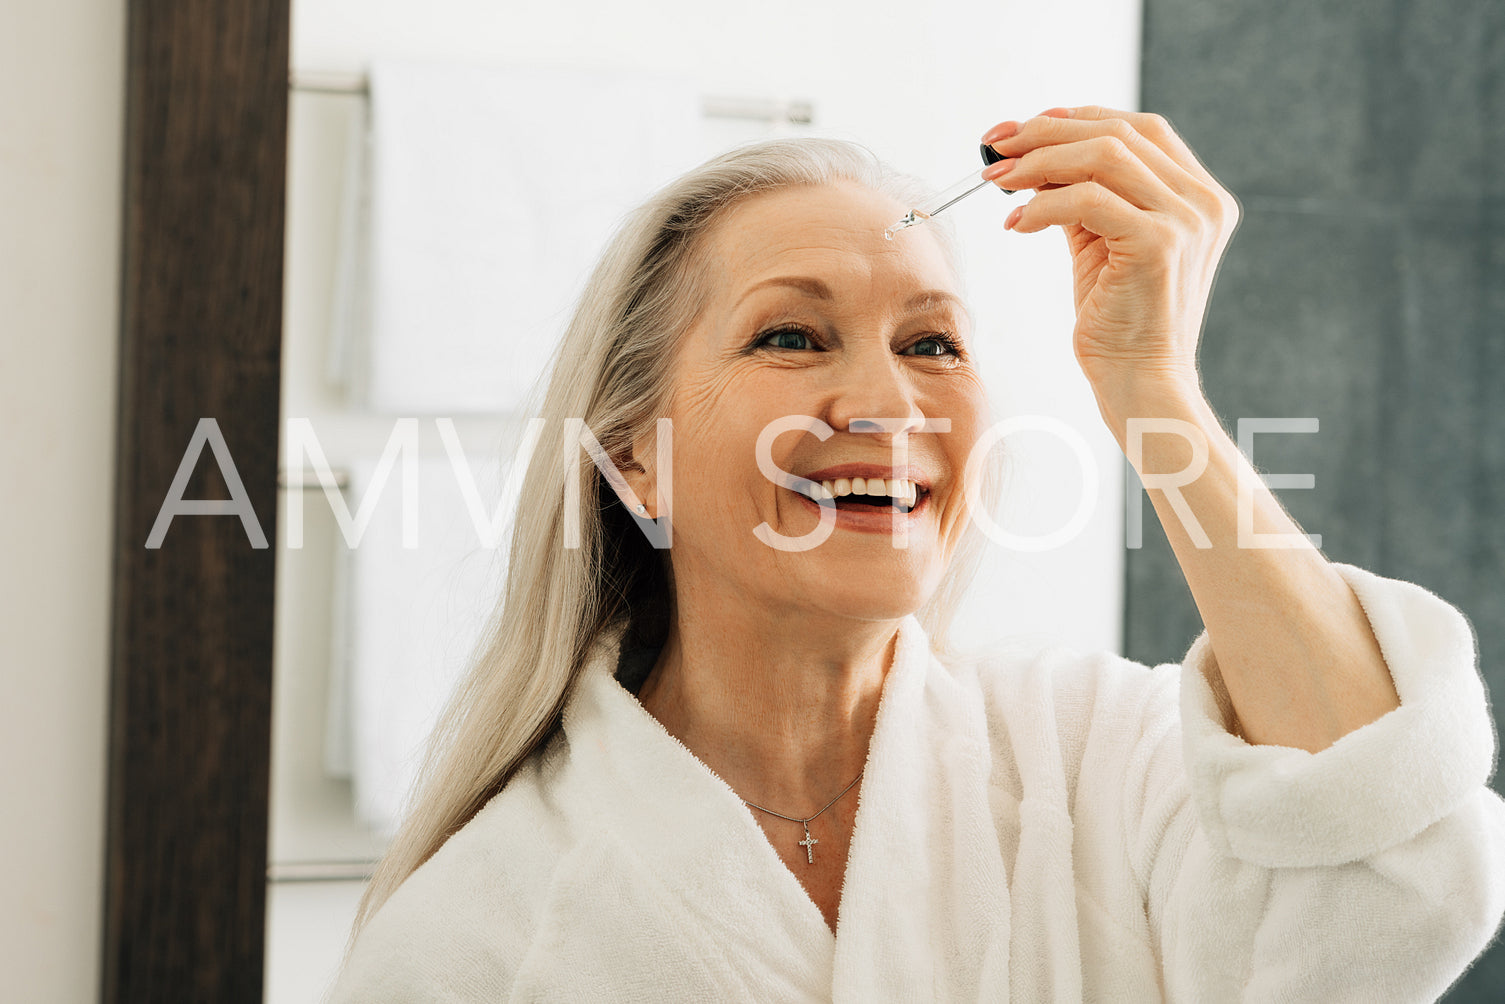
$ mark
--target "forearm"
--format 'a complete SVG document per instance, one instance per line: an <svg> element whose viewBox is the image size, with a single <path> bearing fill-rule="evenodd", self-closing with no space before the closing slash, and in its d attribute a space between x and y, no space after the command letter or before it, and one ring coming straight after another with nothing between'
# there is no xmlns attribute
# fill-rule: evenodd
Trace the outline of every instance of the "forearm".
<svg viewBox="0 0 1505 1004"><path fill-rule="evenodd" d="M1190 438L1202 437L1206 445L1206 466L1195 480L1176 489L1184 502L1179 513L1168 489L1148 491L1203 620L1241 736L1252 744L1289 746L1315 752L1399 706L1398 696L1368 621L1354 593L1319 551L1301 539L1295 547L1255 546L1257 538L1280 534L1294 539L1301 531L1239 452L1199 393L1160 393L1150 405L1132 403L1104 409L1105 417L1142 476L1175 474L1194 458ZM1130 417L1178 421L1181 433L1143 433L1138 450L1130 439ZM1252 507L1246 502L1242 542L1240 538L1239 492L1252 494Z"/></svg>
<svg viewBox="0 0 1505 1004"><path fill-rule="evenodd" d="M1207 446L1207 469L1181 490L1185 519L1162 490L1150 492L1211 638L1212 648L1242 733L1249 742L1319 750L1398 706L1395 689L1364 612L1345 582L1314 548L1275 549L1239 546L1239 472L1243 462L1196 387L1196 348L1218 259L1238 219L1237 205L1162 118L1093 107L1058 108L1025 122L1002 122L983 137L1005 159L987 169L985 176L1008 189L1036 188L1037 196L1011 214L1005 226L1023 234L1061 226L1072 256L1076 318L1072 347L1121 446L1129 443L1129 418L1171 419L1195 429ZM1159 434L1145 437L1141 473L1176 472L1192 453L1182 436ZM1251 480L1254 531L1268 534L1300 532L1257 478Z"/></svg>

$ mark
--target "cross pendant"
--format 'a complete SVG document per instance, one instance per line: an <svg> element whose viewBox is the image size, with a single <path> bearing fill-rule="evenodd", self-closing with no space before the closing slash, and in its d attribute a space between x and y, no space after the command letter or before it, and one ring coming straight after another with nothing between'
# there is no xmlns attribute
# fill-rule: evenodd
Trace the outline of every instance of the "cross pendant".
<svg viewBox="0 0 1505 1004"><path fill-rule="evenodd" d="M813 864L813 846L819 842L817 839L811 837L808 828L808 823L804 823L805 831L805 838L797 843L806 848L807 854L807 864Z"/></svg>

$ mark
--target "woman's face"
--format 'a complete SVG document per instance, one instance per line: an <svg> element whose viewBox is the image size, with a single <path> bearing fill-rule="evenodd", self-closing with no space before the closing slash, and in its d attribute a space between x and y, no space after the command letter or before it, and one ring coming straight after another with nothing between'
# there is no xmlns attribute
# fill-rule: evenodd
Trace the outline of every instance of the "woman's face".
<svg viewBox="0 0 1505 1004"><path fill-rule="evenodd" d="M914 612L937 587L967 520L961 475L985 416L985 397L967 347L971 328L957 283L932 232L921 226L885 239L883 231L907 207L854 183L767 192L738 204L721 219L702 250L713 290L678 349L669 416L673 420L672 565L680 604L692 590L697 601L728 602L774 616L812 614L876 621ZM833 529L822 542L803 551L766 542L808 535L820 522L820 507L803 493L774 483L759 467L757 445L767 426L788 416L810 416L834 430L828 439L800 430L776 436L764 456L779 470L829 486L838 495ZM875 501L882 502L897 486L900 506L863 504L857 494L841 494L861 477ZM653 443L646 440L636 452L650 466ZM863 420L882 420L882 432L871 432ZM930 431L949 420L949 432Z"/></svg>

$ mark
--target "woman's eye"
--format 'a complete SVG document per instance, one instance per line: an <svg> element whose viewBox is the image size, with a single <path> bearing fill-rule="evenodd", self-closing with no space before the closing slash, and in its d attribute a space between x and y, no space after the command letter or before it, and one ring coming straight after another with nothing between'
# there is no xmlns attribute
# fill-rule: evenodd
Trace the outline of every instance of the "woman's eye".
<svg viewBox="0 0 1505 1004"><path fill-rule="evenodd" d="M940 336L933 336L918 340L905 350L906 354L925 356L941 356L958 354L955 342L948 337Z"/></svg>
<svg viewBox="0 0 1505 1004"><path fill-rule="evenodd" d="M813 348L812 340L807 333L795 328L782 328L766 334L759 343L772 348L791 350L801 350Z"/></svg>

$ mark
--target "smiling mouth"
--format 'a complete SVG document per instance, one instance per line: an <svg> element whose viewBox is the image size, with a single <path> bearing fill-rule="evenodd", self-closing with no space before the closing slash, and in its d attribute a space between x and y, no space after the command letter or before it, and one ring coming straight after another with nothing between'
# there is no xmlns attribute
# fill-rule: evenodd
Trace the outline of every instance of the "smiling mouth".
<svg viewBox="0 0 1505 1004"><path fill-rule="evenodd" d="M826 479L818 484L823 497L833 499L838 511L869 512L884 511L908 514L929 492L908 479L855 478Z"/></svg>

